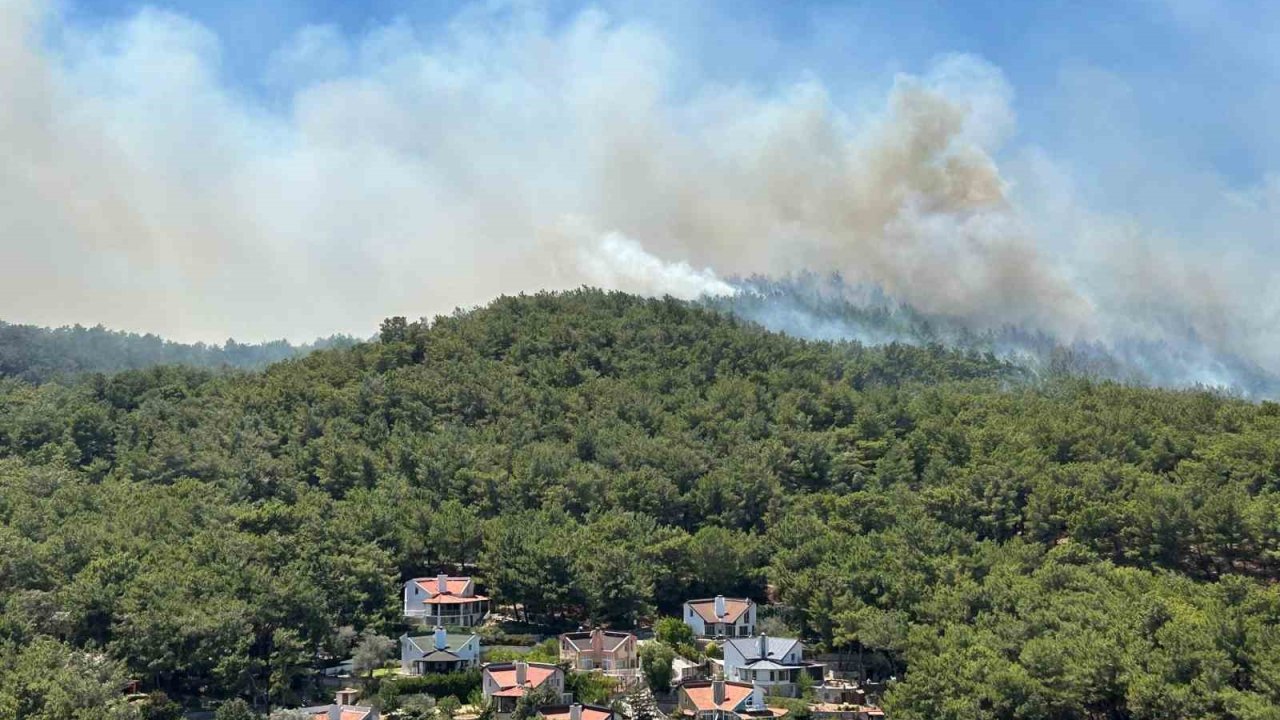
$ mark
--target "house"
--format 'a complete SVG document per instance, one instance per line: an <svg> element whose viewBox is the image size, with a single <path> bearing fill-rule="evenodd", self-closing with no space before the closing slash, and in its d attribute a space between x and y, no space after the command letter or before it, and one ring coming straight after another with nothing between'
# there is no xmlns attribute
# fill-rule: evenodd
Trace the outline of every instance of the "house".
<svg viewBox="0 0 1280 720"><path fill-rule="evenodd" d="M529 663L522 661L505 663L492 663L484 666L482 676L482 690L485 701L493 703L495 714L504 717L515 711L516 703L527 691L545 686L549 687L560 696L563 702L571 702L571 698L564 698L565 678L564 671L557 665L541 663Z"/></svg>
<svg viewBox="0 0 1280 720"><path fill-rule="evenodd" d="M700 638L749 637L755 635L756 615L756 604L751 599L741 598L727 598L719 595L714 598L690 600L684 603L683 619L685 623L691 627L695 636Z"/></svg>
<svg viewBox="0 0 1280 720"><path fill-rule="evenodd" d="M489 597L476 594L474 580L470 577L452 577L440 574L433 578L416 578L404 583L404 613L406 617L419 619L429 627L444 626L457 626L470 627L482 623L489 613Z"/></svg>
<svg viewBox="0 0 1280 720"><path fill-rule="evenodd" d="M797 639L773 638L761 633L757 638L728 639L723 648L723 676L728 680L761 685L768 692L794 697L798 695L800 676L805 673L819 683L823 676L824 665L803 661L803 644Z"/></svg>
<svg viewBox="0 0 1280 720"><path fill-rule="evenodd" d="M615 715L609 707L574 703L570 705L560 705L544 706L537 709L537 717L546 720L615 720Z"/></svg>
<svg viewBox="0 0 1280 720"><path fill-rule="evenodd" d="M559 657L562 662L567 662L574 671L599 671L628 685L639 677L639 664L636 635L626 632L597 629L589 631L565 633L559 636Z"/></svg>
<svg viewBox="0 0 1280 720"><path fill-rule="evenodd" d="M454 672L480 666L480 646L478 634L449 634L444 627L435 627L431 636L411 637L406 634L401 637L401 671L406 674L413 675Z"/></svg>
<svg viewBox="0 0 1280 720"><path fill-rule="evenodd" d="M765 703L766 694L764 688L758 685L721 680L687 682L680 687L677 702L678 715L695 720L744 720L782 717L788 713L785 709L768 707Z"/></svg>
<svg viewBox="0 0 1280 720"><path fill-rule="evenodd" d="M375 707L354 705L358 694L357 690L348 688L338 691L334 703L327 705L300 708L299 712L308 716L313 720L378 720L379 715Z"/></svg>

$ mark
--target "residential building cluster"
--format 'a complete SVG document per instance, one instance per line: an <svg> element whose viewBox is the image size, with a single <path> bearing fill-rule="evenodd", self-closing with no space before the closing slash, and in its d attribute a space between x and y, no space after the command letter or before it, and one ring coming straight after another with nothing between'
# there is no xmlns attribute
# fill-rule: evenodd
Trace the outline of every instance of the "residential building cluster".
<svg viewBox="0 0 1280 720"><path fill-rule="evenodd" d="M565 668L577 673L594 672L613 678L620 693L641 683L640 641L634 632L600 628L564 633L558 637L559 664L522 661L482 663L480 635L473 630L486 621L490 612L489 598L477 593L473 577L441 575L408 580L404 586L404 617L423 631L401 635L399 673L416 676L481 668L481 691L496 720L508 720L525 694L546 688L557 702L535 709L542 720L616 720L612 708L579 703L566 690ZM812 688L814 701L808 708L818 720L879 720L884 714L876 707L864 704L866 697L853 682L834 678L823 664L806 659L803 642L797 638L773 637L757 630L757 604L750 598L717 597L685 601L681 618L701 644L715 642L721 647L722 657L699 662L680 657L671 665L676 714L689 720L755 720L784 717L789 711L768 701L774 697L799 698L804 687ZM342 690L331 705L304 709L315 712L314 720L378 720L376 709L356 704L353 690Z"/></svg>

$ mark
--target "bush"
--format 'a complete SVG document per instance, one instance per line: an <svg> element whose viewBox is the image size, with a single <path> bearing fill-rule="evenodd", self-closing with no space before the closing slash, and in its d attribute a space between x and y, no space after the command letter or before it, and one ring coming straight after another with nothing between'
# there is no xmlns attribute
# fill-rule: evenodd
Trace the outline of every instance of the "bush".
<svg viewBox="0 0 1280 720"><path fill-rule="evenodd" d="M669 647L659 642L652 642L641 646L640 653L641 669L651 689L661 692L669 692L673 673L672 662L675 658L675 652Z"/></svg>
<svg viewBox="0 0 1280 720"><path fill-rule="evenodd" d="M389 676L385 678L379 694L384 703L393 702L401 695L426 694L439 700L451 696L465 701L472 693L481 688L482 678L479 668L460 672L444 674L433 674L411 677Z"/></svg>
<svg viewBox="0 0 1280 720"><path fill-rule="evenodd" d="M684 644L692 645L695 641L695 637L691 628L677 617L664 617L655 623L655 637L660 641L674 647Z"/></svg>
<svg viewBox="0 0 1280 720"><path fill-rule="evenodd" d="M476 628L465 629L480 636L482 644L486 646L499 645L532 646L538 644L541 635L525 633L509 633L496 626L483 626Z"/></svg>
<svg viewBox="0 0 1280 720"><path fill-rule="evenodd" d="M255 720L259 717L245 700L239 698L235 698L226 702L219 706L215 714L215 720Z"/></svg>
<svg viewBox="0 0 1280 720"><path fill-rule="evenodd" d="M606 704L615 691L617 684L615 680L600 673L592 672L569 672L566 677L566 691L572 694L577 702L588 704Z"/></svg>
<svg viewBox="0 0 1280 720"><path fill-rule="evenodd" d="M485 661L490 662L509 662L517 660L554 664L559 662L559 641L555 638L550 638L536 645L527 651L522 651L511 648L493 648L485 652Z"/></svg>

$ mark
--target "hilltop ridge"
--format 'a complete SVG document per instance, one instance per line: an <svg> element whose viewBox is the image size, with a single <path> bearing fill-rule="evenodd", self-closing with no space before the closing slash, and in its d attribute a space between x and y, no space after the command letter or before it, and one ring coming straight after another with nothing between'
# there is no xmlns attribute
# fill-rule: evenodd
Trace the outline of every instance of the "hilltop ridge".
<svg viewBox="0 0 1280 720"><path fill-rule="evenodd" d="M502 298L485 307L417 323L388 318L376 340L229 375L169 366L127 371L74 384L0 382L0 661L43 678L54 672L35 660L100 648L119 670L175 697L254 695L273 682L273 698L302 693L306 676L271 674L283 651L302 667L335 650L335 630L347 626L395 637L401 632L399 582L450 568L471 567L497 605L520 606L528 616L627 626L672 610L689 597L763 596L766 583L776 589L782 620L816 648L857 654L873 677L896 676L885 705L892 718L1262 716L1278 695L1280 580L1280 409L1206 392L1146 389L1068 377L1034 382L991 355L924 346L813 342L786 337L692 304L587 290Z"/></svg>

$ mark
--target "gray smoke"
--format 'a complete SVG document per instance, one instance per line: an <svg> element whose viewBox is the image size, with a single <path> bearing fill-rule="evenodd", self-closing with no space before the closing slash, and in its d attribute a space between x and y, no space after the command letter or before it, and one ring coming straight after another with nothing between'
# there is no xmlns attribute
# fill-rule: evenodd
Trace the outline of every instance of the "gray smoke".
<svg viewBox="0 0 1280 720"><path fill-rule="evenodd" d="M843 108L816 78L771 90L687 82L680 59L659 29L588 10L561 24L512 6L469 8L435 36L398 22L350 38L330 27L305 28L273 58L264 75L283 102L265 102L232 87L220 74L221 39L182 16L150 8L106 27L78 28L36 0L0 0L0 313L8 320L53 325L76 322L155 332L180 339L311 337L340 331L363 336L386 314L425 315L485 302L499 294L589 284L689 298L733 292L726 278L838 272L847 288L873 287L891 302L979 334L1018 328L1072 347L1098 347L1145 366L1160 347L1220 378L1224 356L1269 372L1280 371L1280 301L1258 257L1223 258L1087 209L1053 160L1033 151L1008 152L1003 146L1016 128L1012 91L999 70L973 56L945 57L919 75L901 75L873 113ZM839 336L838 327L796 314L772 324L804 335ZM1280 206L1280 192L1267 186L1246 197L1263 218ZM864 327L869 342L897 337Z"/></svg>
<svg viewBox="0 0 1280 720"><path fill-rule="evenodd" d="M1157 340L1135 337L1114 337L1104 341L1067 340L1044 331L1009 325L981 330L962 317L925 313L894 300L879 288L850 286L837 275L821 276L809 273L783 279L757 277L733 280L734 293L701 299L703 304L778 331L812 340L857 342L866 345L904 344L921 346L936 345L994 355L1043 378L1064 374L1153 386L1208 389L1254 398L1280 398L1280 376L1245 358L1214 348L1185 328L1182 335L1170 334Z"/></svg>

